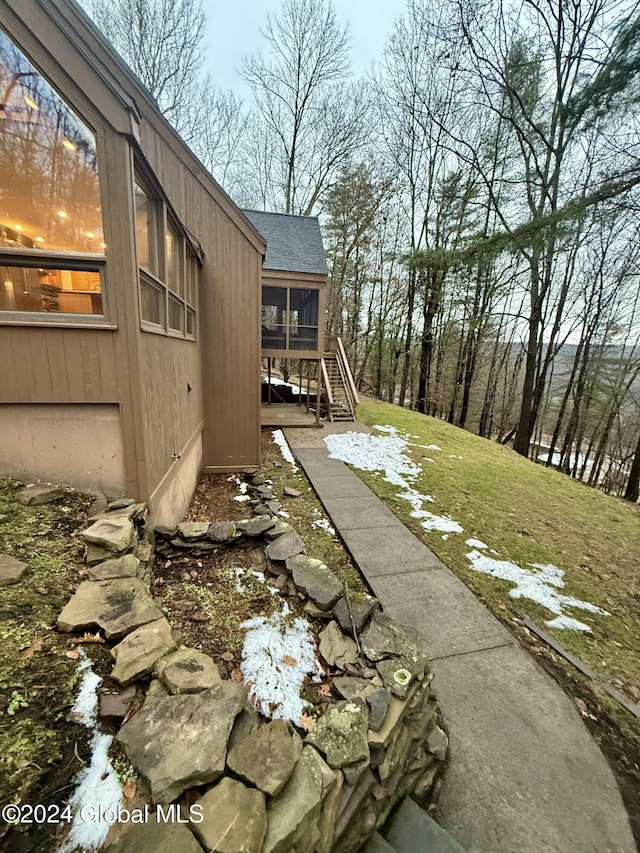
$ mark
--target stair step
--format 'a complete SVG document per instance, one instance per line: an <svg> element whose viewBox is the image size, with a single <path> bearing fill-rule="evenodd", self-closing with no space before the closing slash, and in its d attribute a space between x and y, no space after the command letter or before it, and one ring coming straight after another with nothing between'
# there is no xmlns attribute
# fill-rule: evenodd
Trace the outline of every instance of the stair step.
<svg viewBox="0 0 640 853"><path fill-rule="evenodd" d="M364 849L363 853L395 853L395 850L377 831L370 839L367 845Z"/></svg>
<svg viewBox="0 0 640 853"><path fill-rule="evenodd" d="M422 809L411 799L406 797L399 809L387 835L388 842L397 853L416 853L416 851L429 851L429 853L465 853L464 849Z"/></svg>

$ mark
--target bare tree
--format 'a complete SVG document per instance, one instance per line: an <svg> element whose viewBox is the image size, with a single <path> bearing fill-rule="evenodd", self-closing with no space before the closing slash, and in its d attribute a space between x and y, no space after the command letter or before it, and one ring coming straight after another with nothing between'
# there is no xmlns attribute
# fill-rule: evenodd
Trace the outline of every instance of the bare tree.
<svg viewBox="0 0 640 853"><path fill-rule="evenodd" d="M349 47L347 31L337 24L330 0L284 0L279 15L268 15L263 35L268 53L251 57L244 62L243 75L252 87L255 107L260 119L266 144L271 149L267 157L271 170L269 178L278 195L278 207L288 213L309 214L319 202L337 171L362 144L366 129L364 119L368 106L362 87L344 81L349 75Z"/></svg>

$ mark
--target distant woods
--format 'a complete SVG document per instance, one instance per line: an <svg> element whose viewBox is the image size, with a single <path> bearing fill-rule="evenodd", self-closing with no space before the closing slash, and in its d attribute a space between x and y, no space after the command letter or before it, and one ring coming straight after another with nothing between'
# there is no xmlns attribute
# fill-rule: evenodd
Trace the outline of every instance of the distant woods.
<svg viewBox="0 0 640 853"><path fill-rule="evenodd" d="M236 201L246 207L321 216L329 264L328 331L343 338L360 389L512 445L516 451L635 502L640 489L640 127L640 16L638 4L613 0L524 0L520 2L409 0L372 72L360 80L351 73L349 35L328 0L287 0L262 22L263 48L240 69L254 94L246 105L202 75L204 19L197 0L86 0L96 20L156 97L165 114Z"/></svg>

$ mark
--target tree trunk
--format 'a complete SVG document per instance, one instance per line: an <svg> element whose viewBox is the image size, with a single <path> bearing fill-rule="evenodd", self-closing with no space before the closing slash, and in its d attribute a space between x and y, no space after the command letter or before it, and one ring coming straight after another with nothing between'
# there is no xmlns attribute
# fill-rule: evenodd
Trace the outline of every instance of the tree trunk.
<svg viewBox="0 0 640 853"><path fill-rule="evenodd" d="M629 477L623 499L634 503L637 502L640 495L640 435L635 450L633 460Z"/></svg>

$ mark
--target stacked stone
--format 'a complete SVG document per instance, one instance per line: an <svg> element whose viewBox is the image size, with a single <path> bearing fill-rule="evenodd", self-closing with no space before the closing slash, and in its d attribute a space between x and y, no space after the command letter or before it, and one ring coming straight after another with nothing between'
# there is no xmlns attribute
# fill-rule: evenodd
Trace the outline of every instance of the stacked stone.
<svg viewBox="0 0 640 853"><path fill-rule="evenodd" d="M265 721L249 703L245 685L222 680L213 659L194 649L177 648L169 624L149 594L151 547L146 535L144 506L125 500L100 511L82 535L87 543L88 580L83 581L58 618L59 630L78 631L99 627L115 644L113 678L126 688L121 698L131 697L134 683L151 678L142 708L121 727L116 739L147 784L154 802L167 805L197 787L205 793L192 803L202 807L202 820L188 826L145 824L131 827L112 848L113 853L216 850L224 853L345 853L361 849L401 797L410 792L425 803L446 751L446 736L436 724L437 704L430 690L431 672L428 662L407 633L382 612L375 597L349 592L325 564L304 554L304 544L293 528L267 511L238 522L192 522L155 530L156 549L164 555L175 549L197 556L213 548L263 541L268 566L283 588L305 600L306 613L328 621L320 635L319 652L333 672L334 701L309 732L281 720ZM122 707L112 715L123 718L126 708ZM114 701L101 703L113 709Z"/></svg>

